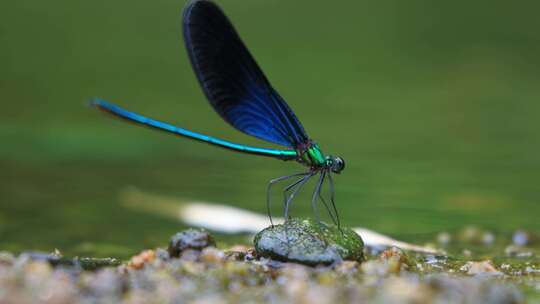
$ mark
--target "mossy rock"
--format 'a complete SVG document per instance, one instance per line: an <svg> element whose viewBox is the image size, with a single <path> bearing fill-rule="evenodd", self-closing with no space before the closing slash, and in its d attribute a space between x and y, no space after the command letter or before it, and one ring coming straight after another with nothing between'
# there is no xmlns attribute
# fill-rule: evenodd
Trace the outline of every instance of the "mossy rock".
<svg viewBox="0 0 540 304"><path fill-rule="evenodd" d="M254 242L256 251L259 255L277 260L288 262L294 262L312 266L322 264L327 265L346 260L363 261L364 257L363 252L364 245L362 240L359 235L349 228L341 227L341 230L334 225L330 225L322 222L319 223L312 220L290 219L286 223L267 228L258 233L255 237Z"/></svg>

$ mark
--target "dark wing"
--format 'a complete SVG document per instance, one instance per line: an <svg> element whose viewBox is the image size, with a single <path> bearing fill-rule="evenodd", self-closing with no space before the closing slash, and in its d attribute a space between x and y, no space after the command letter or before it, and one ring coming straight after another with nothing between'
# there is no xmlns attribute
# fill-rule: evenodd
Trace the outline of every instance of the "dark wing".
<svg viewBox="0 0 540 304"><path fill-rule="evenodd" d="M210 1L204 0L196 0L189 3L184 12L183 19L183 29L185 44L195 73L205 94L213 107L223 119L240 131L264 140L285 146L294 147L309 140L307 134L295 115L285 102L272 87L228 19L217 5Z"/></svg>

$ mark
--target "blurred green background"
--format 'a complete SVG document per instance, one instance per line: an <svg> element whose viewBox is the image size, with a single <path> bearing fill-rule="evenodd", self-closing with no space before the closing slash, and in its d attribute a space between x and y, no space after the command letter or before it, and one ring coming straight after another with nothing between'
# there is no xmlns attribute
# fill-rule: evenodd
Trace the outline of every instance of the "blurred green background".
<svg viewBox="0 0 540 304"><path fill-rule="evenodd" d="M540 130L540 20L537 16L540 2L472 1L337 1L219 1L274 86L294 109L310 136L318 142L326 153L343 156L348 166L336 179L338 205L344 224L368 227L414 243L429 239L441 231L452 231L471 223L504 234L519 228L539 230ZM129 185L152 194L222 203L263 212L266 183L272 178L304 170L297 164L237 154L113 120L86 106L90 97L99 96L141 113L204 133L247 144L270 146L230 128L209 106L196 81L181 40L181 12L185 1L125 1L10 0L0 3L0 249L17 251L29 249L49 251L56 248L71 254L83 254L128 256L143 248L164 245L170 235L183 227L176 220L122 206L119 193ZM311 216L307 193L295 203L293 214Z"/></svg>

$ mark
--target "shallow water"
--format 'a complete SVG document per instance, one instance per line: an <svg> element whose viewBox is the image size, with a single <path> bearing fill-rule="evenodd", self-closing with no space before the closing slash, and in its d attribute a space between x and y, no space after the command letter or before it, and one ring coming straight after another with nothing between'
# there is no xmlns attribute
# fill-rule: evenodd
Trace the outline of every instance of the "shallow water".
<svg viewBox="0 0 540 304"><path fill-rule="evenodd" d="M309 133L327 153L343 156L347 163L346 171L336 178L337 203L344 224L367 227L417 244L433 239L439 231L455 231L470 223L493 231L498 235L510 235L516 228L539 231L540 135L540 93L539 22L533 4L509 8L503 2L490 4L490 10L462 1L435 5L426 1L374 3L347 1L331 7L325 1L266 2L240 3L220 1L271 81L291 105ZM238 142L263 146L269 145L243 135L229 127L211 109L201 93L182 45L179 12L184 2L104 1L83 3L60 0L50 3L30 0L4 3L0 12L0 105L0 248L17 251L29 249L50 251L56 247L67 253L126 257L144 248L165 243L169 235L183 227L174 220L124 208L117 195L131 185L147 192L189 199L224 203L263 212L266 182L271 178L304 170L297 164L240 155L115 121L86 106L87 99L97 95L147 115ZM295 201L292 212L296 215L311 215L307 193Z"/></svg>

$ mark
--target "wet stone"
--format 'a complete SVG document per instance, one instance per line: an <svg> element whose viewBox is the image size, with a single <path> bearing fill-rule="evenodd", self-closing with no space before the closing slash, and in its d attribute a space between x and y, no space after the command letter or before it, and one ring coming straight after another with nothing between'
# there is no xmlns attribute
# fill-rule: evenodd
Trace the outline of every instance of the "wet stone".
<svg viewBox="0 0 540 304"><path fill-rule="evenodd" d="M360 262L364 260L363 251L364 243L358 234L348 228L342 227L340 231L336 226L309 220L291 219L285 223L264 229L256 235L254 241L256 250L259 255L281 261L298 263L312 266L322 264L327 265L346 260L358 261Z"/></svg>
<svg viewBox="0 0 540 304"><path fill-rule="evenodd" d="M172 237L169 243L168 252L171 257L179 257L182 252L188 249L201 250L205 248L210 246L215 247L215 242L211 235L206 231L202 229L189 229L184 231L177 233Z"/></svg>

